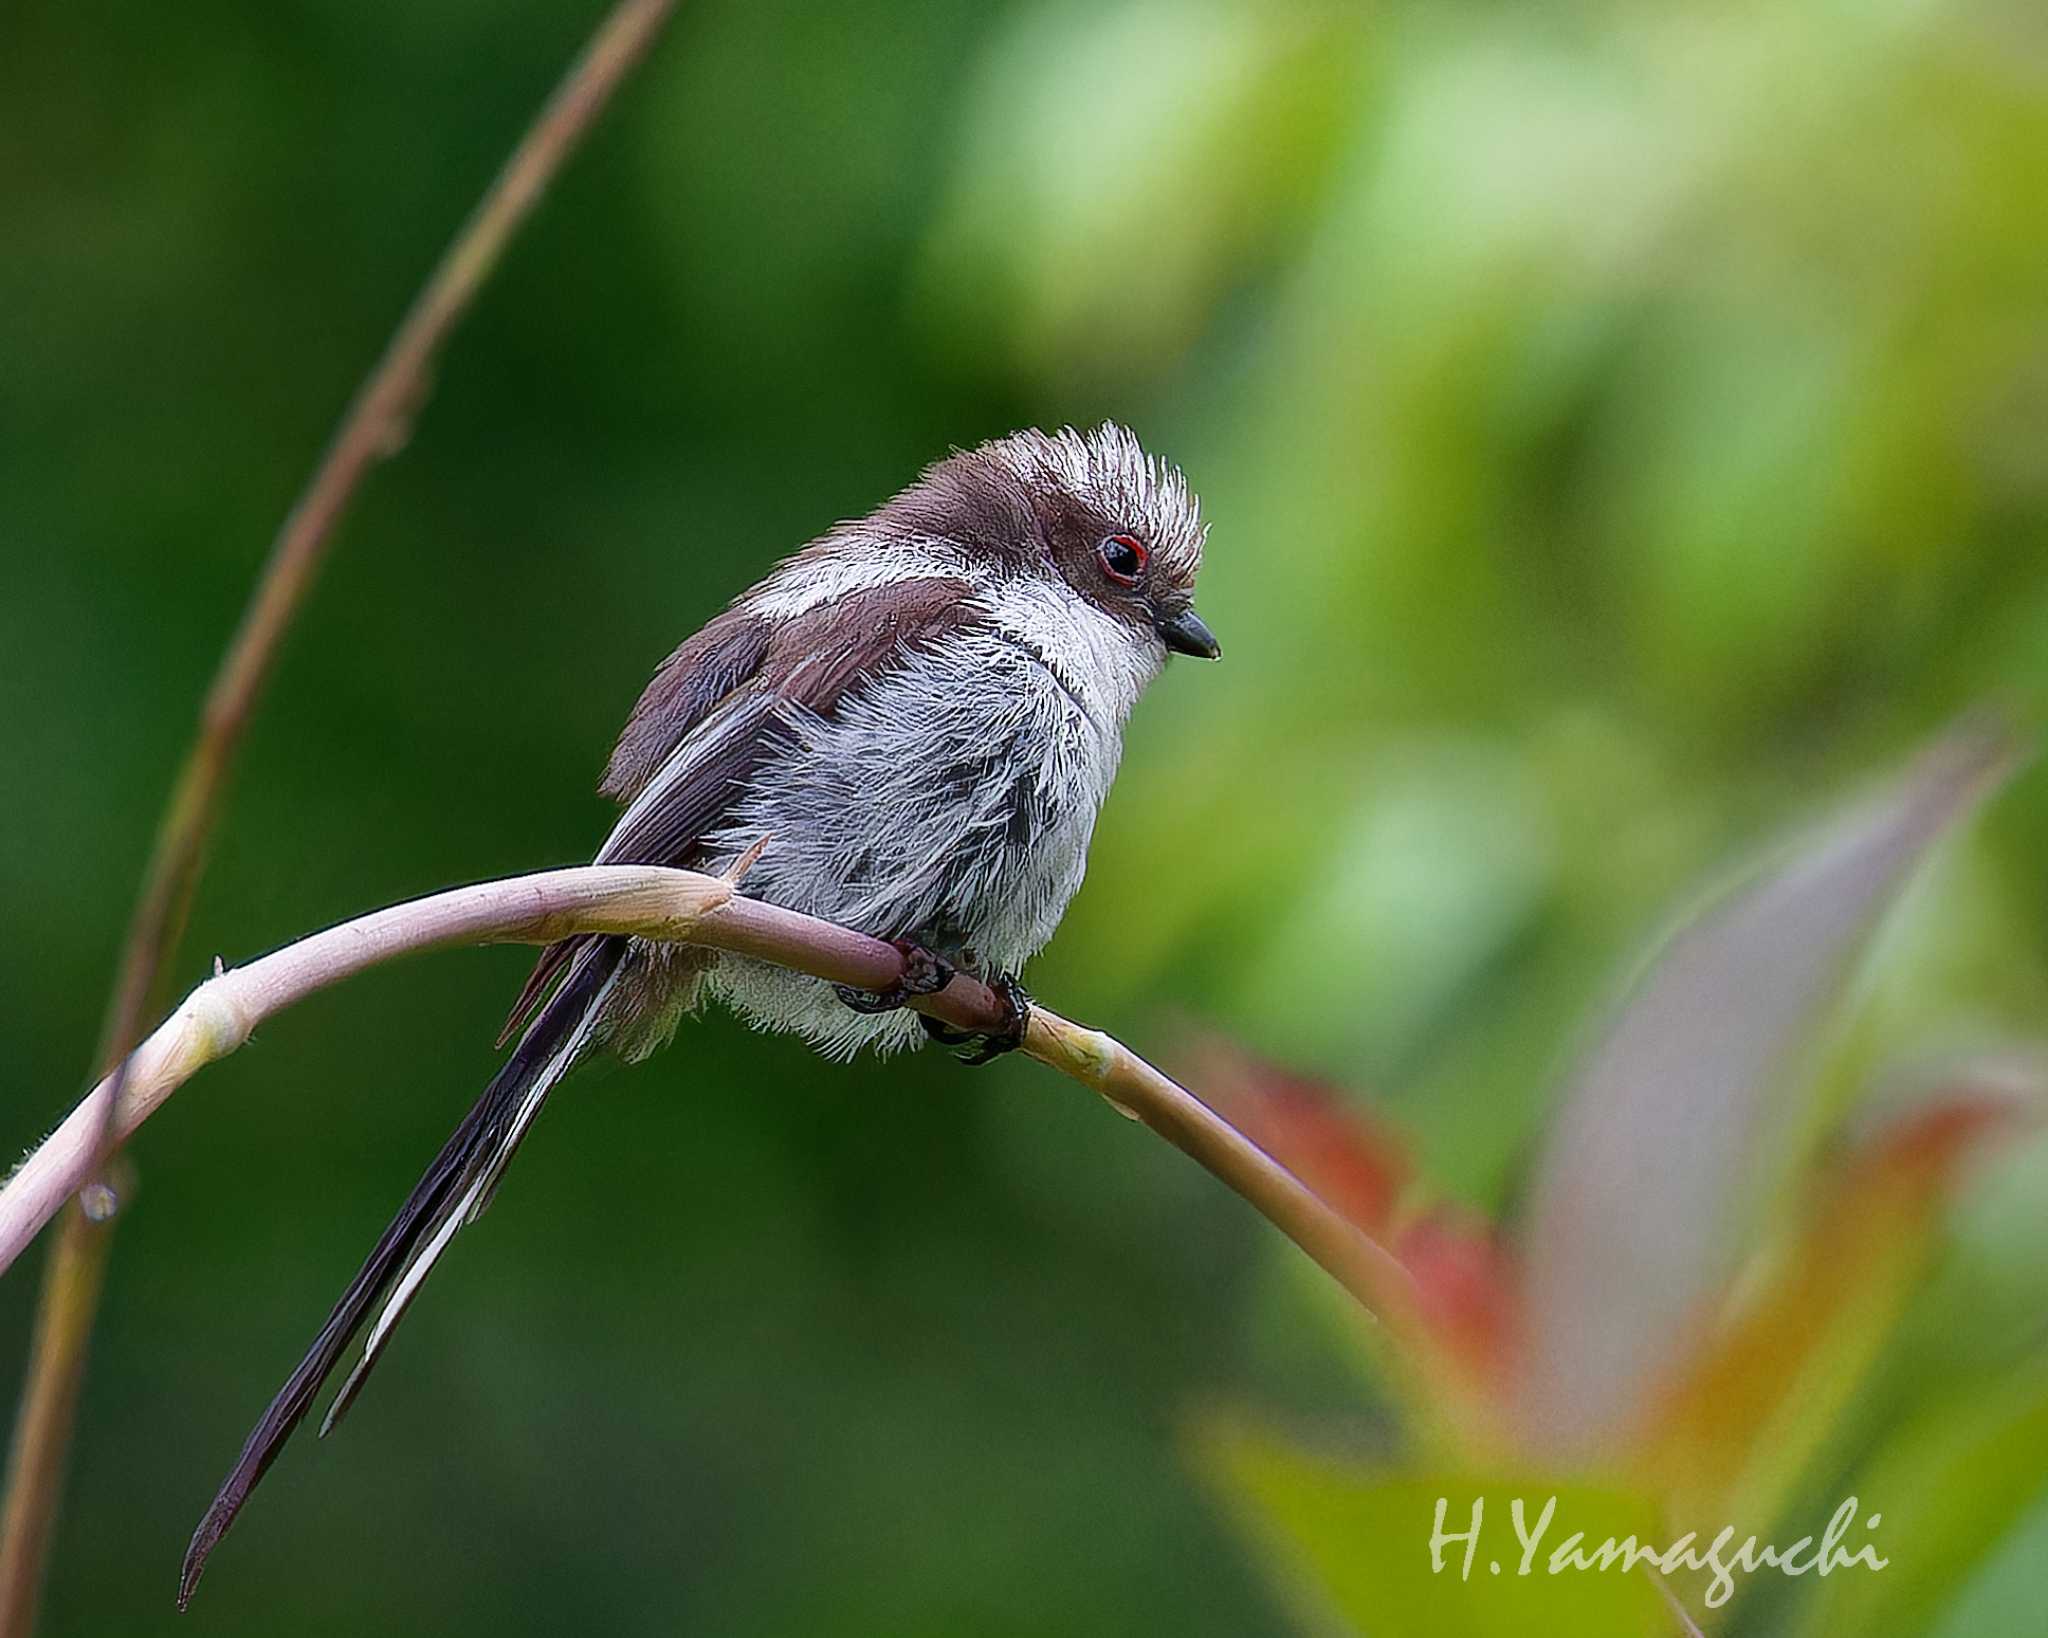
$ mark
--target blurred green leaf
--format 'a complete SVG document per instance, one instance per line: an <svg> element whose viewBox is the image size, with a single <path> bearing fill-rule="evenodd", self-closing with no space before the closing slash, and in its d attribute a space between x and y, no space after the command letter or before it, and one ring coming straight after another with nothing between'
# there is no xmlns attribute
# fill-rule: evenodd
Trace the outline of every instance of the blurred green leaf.
<svg viewBox="0 0 2048 1638"><path fill-rule="evenodd" d="M1531 1632L1573 1633L1578 1638L1641 1638L1668 1630L1670 1618L1654 1585L1642 1569L1551 1567L1559 1549L1596 1551L1607 1541L1655 1543L1654 1512L1644 1501L1611 1491L1542 1481L1478 1483L1470 1475L1391 1475L1301 1451L1280 1439L1239 1426L1210 1423L1199 1436L1200 1461L1226 1499L1265 1545L1271 1573L1310 1629L1391 1638L1519 1638Z"/></svg>
<svg viewBox="0 0 2048 1638"><path fill-rule="evenodd" d="M1867 1512L1882 1516L1868 1528L1888 1563L1879 1574L1842 1575L1824 1582L1803 1630L1817 1638L1852 1632L1863 1638L1907 1638L1930 1631L1946 1606L2048 1485L2042 1452L2048 1451L2048 1379L2035 1372L1994 1392L1901 1430L1853 1481Z"/></svg>
<svg viewBox="0 0 2048 1638"><path fill-rule="evenodd" d="M1097 387L1168 366L1195 340L1207 310L1233 279L1270 262L1315 196L1355 92L1366 17L1355 8L1325 0L1128 0L1120 5L1058 4L1025 10L1001 33L969 97L970 118L952 192L932 238L924 285L935 317L984 370L992 342L1012 369L1053 373Z"/></svg>

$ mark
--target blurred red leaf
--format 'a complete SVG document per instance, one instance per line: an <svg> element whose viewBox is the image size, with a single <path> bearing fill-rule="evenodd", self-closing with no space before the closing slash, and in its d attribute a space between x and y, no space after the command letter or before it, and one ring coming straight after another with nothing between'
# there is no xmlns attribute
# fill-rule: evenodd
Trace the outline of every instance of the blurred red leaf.
<svg viewBox="0 0 2048 1638"><path fill-rule="evenodd" d="M1215 1035L1203 1042L1195 1077L1219 1112L1358 1228L1379 1241L1389 1239L1398 1207L1416 1172L1407 1140L1389 1124L1348 1103L1342 1091L1260 1059Z"/></svg>
<svg viewBox="0 0 2048 1638"><path fill-rule="evenodd" d="M1517 1281L1509 1252L1490 1224L1477 1213L1447 1204L1431 1208L1407 1227L1394 1242L1395 1254L1415 1277L1419 1313L1429 1334L1477 1379L1477 1384L1496 1396L1507 1381L1508 1350L1513 1344Z"/></svg>
<svg viewBox="0 0 2048 1638"><path fill-rule="evenodd" d="M1197 1079L1223 1114L1348 1220L1388 1247L1415 1280L1412 1305L1383 1316L1423 1400L1471 1437L1492 1438L1499 1429L1498 1401L1508 1373L1505 1350L1513 1335L1514 1283L1507 1252L1492 1226L1481 1214L1446 1202L1429 1202L1407 1140L1390 1124L1332 1085L1277 1067L1213 1035L1203 1045Z"/></svg>

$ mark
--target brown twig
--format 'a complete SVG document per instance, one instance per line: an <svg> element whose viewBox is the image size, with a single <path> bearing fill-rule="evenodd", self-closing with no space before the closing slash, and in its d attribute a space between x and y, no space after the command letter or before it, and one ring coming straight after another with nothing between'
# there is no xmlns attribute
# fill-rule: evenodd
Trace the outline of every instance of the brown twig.
<svg viewBox="0 0 2048 1638"><path fill-rule="evenodd" d="M318 990L405 954L457 945L502 942L544 943L578 932L628 933L748 955L869 991L891 989L902 977L902 957L892 944L739 894L730 879L646 866L584 866L464 887L376 912L309 937L204 983L135 1051L121 1092L110 1074L24 1163L0 1194L0 1268L4 1268L90 1171L90 1133L105 1121L123 1140L201 1067L237 1049L260 1023ZM1251 1203L1375 1313L1404 1309L1411 1283L1399 1264L1199 1099L1113 1039L1034 1005L1023 1047L1026 1054L1085 1085L1172 1142ZM914 1005L960 1030L986 1032L1001 1027L1005 1006L983 983L965 974Z"/></svg>
<svg viewBox="0 0 2048 1638"><path fill-rule="evenodd" d="M0 1584L7 1588L6 1632L26 1632L33 1619L42 1565L46 1557L87 1352L106 1265L105 1243L112 1231L111 1193L99 1186L108 1203L89 1211L80 1200L70 1199L47 1271L32 1344L33 1367L25 1384L10 1455L10 1504L4 1537L0 1537ZM12 1505L15 1497L46 1499L46 1505ZM93 1167L80 1170L80 1182L90 1179Z"/></svg>
<svg viewBox="0 0 2048 1638"><path fill-rule="evenodd" d="M279 531L259 582L207 694L195 739L169 798L126 936L102 1042L101 1063L113 1065L117 1085L183 929L229 769L282 642L326 556L335 529L367 472L402 447L429 388L434 359L518 228L629 71L643 58L673 9L674 0L619 0L528 130L440 261L347 411L315 472ZM68 1215L46 1277L0 1519L0 1638L16 1638L31 1631L91 1318L111 1229L76 1210ZM109 1125L93 1133L91 1177L119 1139Z"/></svg>

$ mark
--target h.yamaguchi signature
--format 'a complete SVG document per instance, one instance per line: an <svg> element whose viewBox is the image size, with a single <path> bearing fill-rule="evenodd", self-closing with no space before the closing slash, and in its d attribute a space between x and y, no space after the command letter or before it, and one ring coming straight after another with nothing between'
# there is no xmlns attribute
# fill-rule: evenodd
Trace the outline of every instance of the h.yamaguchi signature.
<svg viewBox="0 0 2048 1638"><path fill-rule="evenodd" d="M1551 1495L1531 1524L1523 1497L1510 1498L1510 1519L1520 1551L1514 1574L1620 1570L1627 1574L1645 1566L1667 1577L1680 1570L1712 1573L1704 1604L1718 1609L1734 1594L1737 1574L1751 1574L1763 1567L1794 1577L1857 1567L1880 1570L1890 1563L1868 1540L1851 1552L1843 1546L1858 1514L1859 1500L1851 1495L1837 1507L1818 1543L1809 1534L1784 1547L1758 1541L1752 1533L1736 1543L1734 1526L1726 1526L1704 1543L1697 1532L1687 1532L1661 1548L1631 1535L1589 1542L1582 1530L1563 1536L1545 1558L1538 1559L1557 1512L1558 1498ZM1449 1497L1437 1497L1429 1546L1432 1573L1441 1574L1447 1567L1446 1548L1463 1543L1460 1581L1471 1577L1484 1524L1485 1497L1474 1497L1465 1530L1447 1530ZM1864 1520L1864 1530L1876 1530L1883 1518L1875 1511ZM1501 1574L1506 1567L1496 1558L1487 1561L1492 1574Z"/></svg>

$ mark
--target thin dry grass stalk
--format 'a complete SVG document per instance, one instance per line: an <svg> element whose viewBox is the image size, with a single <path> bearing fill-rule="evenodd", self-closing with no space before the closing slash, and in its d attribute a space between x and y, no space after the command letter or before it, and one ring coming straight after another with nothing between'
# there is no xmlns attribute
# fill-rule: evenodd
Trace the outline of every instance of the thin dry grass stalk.
<svg viewBox="0 0 2048 1638"><path fill-rule="evenodd" d="M346 413L327 451L274 541L265 568L206 697L197 734L172 790L126 936L99 1058L119 1076L150 1012L180 935L233 759L283 640L324 560L336 527L368 471L401 448L429 389L434 359L519 227L629 72L645 56L674 7L674 0L619 0L526 133L444 255ZM76 1209L68 1214L45 1281L0 1517L0 1638L16 1638L32 1630L85 1350L111 1230ZM118 1141L109 1124L91 1134L92 1176ZM103 1103L108 1116L121 1104L118 1085Z"/></svg>

